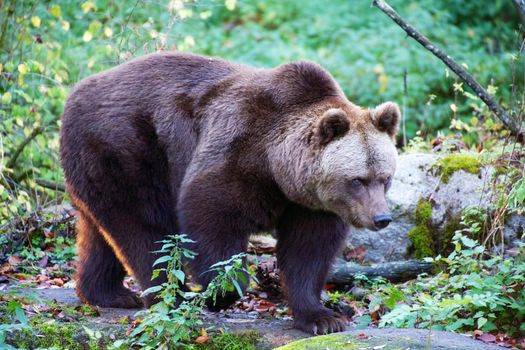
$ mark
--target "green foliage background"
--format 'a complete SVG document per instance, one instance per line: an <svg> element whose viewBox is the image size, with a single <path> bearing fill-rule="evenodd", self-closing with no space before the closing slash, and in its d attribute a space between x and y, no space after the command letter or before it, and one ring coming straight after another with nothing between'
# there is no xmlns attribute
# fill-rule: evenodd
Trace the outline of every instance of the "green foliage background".
<svg viewBox="0 0 525 350"><path fill-rule="evenodd" d="M300 1L256 0L149 1L145 0L32 1L0 0L0 122L1 147L0 180L0 202L0 225L57 195L37 186L34 180L39 179L63 182L58 159L58 133L62 108L70 88L82 78L106 69L135 56L161 49L174 49L218 56L235 61L263 67L271 67L287 61L303 59L315 61L326 67L338 81L350 100L364 106L372 106L387 100L406 102L407 136L412 137L420 128L430 132L448 128L452 112L449 105L456 102L459 118L469 119L475 111L463 94L455 100L452 75L448 75L443 64L418 45L367 0ZM392 0L391 5L417 28L459 61L464 63L483 85L491 85L496 98L506 107L511 101L513 77L523 75L523 67L515 64L519 40L519 17L511 1L499 0L489 2L430 0L412 1ZM17 151L25 141L29 142L17 157ZM406 95L403 80L406 71Z"/></svg>

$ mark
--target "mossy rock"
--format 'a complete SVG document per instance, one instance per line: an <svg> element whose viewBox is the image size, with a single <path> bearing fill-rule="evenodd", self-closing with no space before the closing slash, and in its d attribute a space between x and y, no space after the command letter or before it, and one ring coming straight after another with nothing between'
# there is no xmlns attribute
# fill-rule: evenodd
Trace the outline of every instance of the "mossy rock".
<svg viewBox="0 0 525 350"><path fill-rule="evenodd" d="M487 344L455 333L442 331L431 331L424 329L367 328L350 330L346 332L308 338L293 342L278 348L275 350L324 350L328 349L369 350L375 349L388 350L403 350L407 349L416 350L456 350L460 349L465 350L497 350L501 348L493 344Z"/></svg>
<svg viewBox="0 0 525 350"><path fill-rule="evenodd" d="M434 166L438 171L438 175L441 175L441 179L445 184L449 182L449 180L453 173L460 170L473 174L479 174L482 164L480 160L476 157L474 155L461 153L457 153L455 154L449 154L440 159L436 162Z"/></svg>
<svg viewBox="0 0 525 350"><path fill-rule="evenodd" d="M409 339L405 340L388 340L388 342L384 339L376 337L370 338L361 338L357 335L349 334L329 334L331 335L320 336L298 340L276 349L274 350L309 350L344 349L350 350L365 349L372 349L377 348L393 350L403 350L408 348L413 349L425 349L422 347L415 347L414 341Z"/></svg>
<svg viewBox="0 0 525 350"><path fill-rule="evenodd" d="M434 245L432 218L432 206L430 202L422 198L417 203L414 213L415 226L409 231L408 236L412 243L412 247L411 249L414 255L418 259L434 256L433 244Z"/></svg>

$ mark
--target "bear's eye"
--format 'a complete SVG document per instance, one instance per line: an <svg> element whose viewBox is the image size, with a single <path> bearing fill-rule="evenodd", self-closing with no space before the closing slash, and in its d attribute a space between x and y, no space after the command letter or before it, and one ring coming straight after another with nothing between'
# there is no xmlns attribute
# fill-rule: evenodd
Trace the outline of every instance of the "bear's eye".
<svg viewBox="0 0 525 350"><path fill-rule="evenodd" d="M364 184L364 180L359 178L355 178L351 180L350 183L353 188L359 188L363 186Z"/></svg>

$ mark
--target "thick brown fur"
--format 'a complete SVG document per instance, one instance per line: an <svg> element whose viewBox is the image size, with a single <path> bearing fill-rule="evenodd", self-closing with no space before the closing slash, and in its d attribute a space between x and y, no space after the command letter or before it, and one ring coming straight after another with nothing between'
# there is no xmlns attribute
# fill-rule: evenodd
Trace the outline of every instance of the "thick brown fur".
<svg viewBox="0 0 525 350"><path fill-rule="evenodd" d="M197 242L188 247L199 254L189 263L193 275L204 287L214 275L206 272L211 265L246 250L249 234L276 229L278 237L277 255L297 327L306 331L323 333L344 330L344 321L337 315L322 306L319 299L330 264L345 236L346 224L335 214L320 208L308 187L294 180L308 173L309 161L319 153L323 145L353 129L364 130L372 125L368 114L347 100L331 76L316 64L304 62L286 64L274 69L257 69L203 56L174 53L159 53L142 57L86 79L78 84L67 101L62 120L60 153L69 194L80 212L78 232L79 269L77 275L77 293L86 303L115 307L137 307L141 302L121 284L126 271L135 277L143 288L163 282L163 276L151 282L152 266L159 241L168 234L184 233ZM386 123L376 122L393 136L393 116ZM233 300L224 298L220 307Z"/></svg>

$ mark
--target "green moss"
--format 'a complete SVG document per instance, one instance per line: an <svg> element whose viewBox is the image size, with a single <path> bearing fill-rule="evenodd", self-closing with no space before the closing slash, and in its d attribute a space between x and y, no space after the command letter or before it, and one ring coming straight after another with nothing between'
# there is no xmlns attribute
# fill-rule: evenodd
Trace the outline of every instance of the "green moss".
<svg viewBox="0 0 525 350"><path fill-rule="evenodd" d="M411 339L392 339L392 337L372 336L368 338L364 338L351 334L330 334L323 336L319 336L298 340L275 349L276 350L305 350L344 349L348 350L367 349L376 349L400 350L409 348L412 349L424 349L427 347L421 347ZM388 344L387 348L384 344Z"/></svg>
<svg viewBox="0 0 525 350"><path fill-rule="evenodd" d="M78 342L76 335L83 330L78 326L69 322L65 323L61 323L56 321L49 321L44 318L38 317L31 318L32 329L18 332L15 332L9 341L13 345L18 348L32 349L37 348L49 348L79 350L89 348Z"/></svg>
<svg viewBox="0 0 525 350"><path fill-rule="evenodd" d="M256 344L259 342L260 336L258 332L253 330L232 334L227 334L212 335L210 340L208 343L202 344L197 346L197 349L202 349L221 350L225 349L232 350L257 350Z"/></svg>
<svg viewBox="0 0 525 350"><path fill-rule="evenodd" d="M88 316L96 317L100 316L100 313L97 307L96 307L89 305L84 304L73 310L83 315Z"/></svg>
<svg viewBox="0 0 525 350"><path fill-rule="evenodd" d="M365 339L362 340L350 335L336 334L332 334L330 335L313 337L299 340L288 344L278 348L275 350L288 350L311 349L349 349L370 348L370 342Z"/></svg>
<svg viewBox="0 0 525 350"><path fill-rule="evenodd" d="M441 158L436 162L435 166L438 170L438 172L441 176L443 182L448 183L451 175L458 170L462 170L469 173L474 174L478 174L482 165L479 159L472 155L466 154L462 154L459 153L455 154L449 154L442 158Z"/></svg>
<svg viewBox="0 0 525 350"><path fill-rule="evenodd" d="M422 198L417 203L414 213L415 226L409 231L408 236L412 243L412 250L416 258L420 259L434 255L433 245L434 241L432 233L433 229L431 221L432 215L432 207L430 202Z"/></svg>

